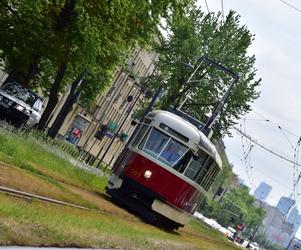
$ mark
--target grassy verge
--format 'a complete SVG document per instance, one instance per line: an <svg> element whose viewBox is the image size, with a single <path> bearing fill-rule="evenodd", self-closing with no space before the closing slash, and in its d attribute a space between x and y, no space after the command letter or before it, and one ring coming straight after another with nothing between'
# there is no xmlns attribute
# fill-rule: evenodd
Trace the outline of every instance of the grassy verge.
<svg viewBox="0 0 301 250"><path fill-rule="evenodd" d="M98 209L104 212L88 211L42 203L34 200L29 201L0 194L0 245L50 246L69 247L108 248L133 249L217 249L238 249L219 233L195 222L174 233L166 232L155 227L144 223L136 217L113 204L104 198L102 192L106 183L106 179L75 167L43 146L42 142L23 134L8 132L0 129L0 161L12 165L0 164L0 185L6 186L29 192L54 198Z"/></svg>
<svg viewBox="0 0 301 250"><path fill-rule="evenodd" d="M0 235L0 245L20 245L43 246L76 247L138 249L219 249L236 249L232 244L223 239L216 238L216 235L210 235L206 230L202 232L198 231L191 232L191 228L184 229L179 233L171 233L160 230L157 228L146 224L129 221L126 222L122 219L113 215L104 215L93 212L85 211L52 205L44 205L35 201L29 202L14 198L8 197L0 194Z"/></svg>
<svg viewBox="0 0 301 250"><path fill-rule="evenodd" d="M35 139L20 133L13 133L0 129L0 160L10 164L12 164L32 172L32 173L51 178L93 191L99 191L104 189L107 180L81 169L75 167L65 160L59 157L54 153L47 150L47 148L42 147L40 142Z"/></svg>
<svg viewBox="0 0 301 250"><path fill-rule="evenodd" d="M143 247L145 249L156 249L158 244L162 250L163 245L174 245L174 241L177 245L181 245L176 249L194 249L186 243L181 243L176 235L171 234L158 230L152 226L140 224L126 223L117 217L108 215L105 216L100 214L51 205L46 206L36 202L28 202L7 197L0 195L1 202L0 205L0 232L0 245L13 245L11 244L25 245L30 244L36 246L44 245L49 246L58 246L63 247L67 246L112 248L135 249Z"/></svg>

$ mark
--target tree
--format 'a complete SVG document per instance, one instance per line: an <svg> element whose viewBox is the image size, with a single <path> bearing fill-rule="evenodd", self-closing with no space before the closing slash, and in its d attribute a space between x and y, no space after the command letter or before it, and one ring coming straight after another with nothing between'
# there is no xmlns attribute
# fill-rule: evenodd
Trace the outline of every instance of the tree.
<svg viewBox="0 0 301 250"><path fill-rule="evenodd" d="M0 14L0 20L7 24L0 32L1 38L9 34L11 43L0 43L0 48L6 69L10 73L9 78L18 80L25 84L35 85L38 79L46 80L43 84L45 90L50 91L49 101L41 121L40 128L44 127L49 116L58 101L58 94L64 87L60 85L64 79L65 75L69 73L68 83L72 82L78 73L86 66L95 76L89 78L90 84L84 85L82 99L87 101L98 94L90 89L98 90L103 89L104 81L109 79L113 69L122 59L124 54L130 46L137 42L143 44L150 41L162 17L168 20L174 18L180 14L182 9L190 0L179 1L175 0L154 1L148 2L143 1L119 0L107 1L85 0L35 1L23 1L1 0L0 4L4 7ZM35 70L28 70L33 63ZM22 56L22 65L17 64ZM39 72L34 82L31 79ZM55 71L56 77L48 74ZM43 71L46 67L53 70Z"/></svg>
<svg viewBox="0 0 301 250"><path fill-rule="evenodd" d="M46 44L43 42L47 37L45 30L48 30L41 10L37 11L41 6L41 0L33 1L20 1L0 0L0 20L1 24L0 31L0 35L2 38L0 41L0 56L3 61L5 70L10 74L7 80L15 80L26 85L34 74L37 73L37 68L40 61L40 54L42 54Z"/></svg>
<svg viewBox="0 0 301 250"><path fill-rule="evenodd" d="M153 76L148 87L154 91L162 85L164 95L161 99L158 105L160 108L165 109L170 105L178 106L186 96L190 97L182 108L195 117L203 121L213 108L230 83L228 76L215 69L204 64L190 83L186 82L193 69L188 69L186 64L195 65L198 58L204 55L211 59L220 63L235 72L240 76L240 80L230 95L227 104L222 113L220 120L216 129L218 136L224 135L240 116L249 111L251 102L259 96L256 87L260 84L260 79L256 80L256 70L254 67L255 57L247 55L247 50L253 41L254 37L245 26L240 25L240 16L233 11L229 12L224 21L222 19L221 13L215 14L211 13L205 14L199 9L191 5L186 11L182 18L177 19L167 24L168 32L167 37L162 36L159 44L154 45L155 49L159 54L158 71L160 75Z"/></svg>
<svg viewBox="0 0 301 250"><path fill-rule="evenodd" d="M205 215L211 218L215 218L220 224L226 227L230 226L234 227L238 224L244 224L246 228L244 232L246 235L251 236L254 230L256 230L261 223L265 216L265 210L261 207L255 204L255 198L249 194L249 189L245 186L241 186L243 187L234 188L228 191L219 201L212 199L208 199L200 206L199 211Z"/></svg>

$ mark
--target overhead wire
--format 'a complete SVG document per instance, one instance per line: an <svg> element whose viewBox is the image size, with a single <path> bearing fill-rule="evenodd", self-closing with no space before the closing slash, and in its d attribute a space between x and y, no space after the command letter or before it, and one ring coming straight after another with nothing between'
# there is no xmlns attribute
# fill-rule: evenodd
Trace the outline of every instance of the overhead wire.
<svg viewBox="0 0 301 250"><path fill-rule="evenodd" d="M242 144L243 150L243 158L241 160L245 166L247 175L251 186L253 186L254 180L252 172L254 168L251 164L251 153L254 145L258 146L262 149L266 151L274 156L278 157L287 162L292 163L293 171L293 188L292 188L269 176L269 178L274 180L278 184L291 190L291 194L290 197L294 200L294 204L290 208L288 212L284 221L285 222L290 212L294 208L298 205L300 205L301 199L299 192L299 185L301 178L301 173L299 169L300 164L299 161L299 154L301 141L301 137L294 132L274 122L262 115L254 111L253 111L256 115L261 117L263 119L247 119L245 116L243 119L244 127L242 130L242 125L240 122L240 130L236 126L234 129L241 137ZM268 122L277 127L283 136L290 146L294 151L294 155L293 160L287 157L280 153L278 153L266 146L261 144L246 133L246 120L255 121L261 121ZM292 142L288 136L288 133L298 138L298 142L295 147ZM248 151L245 150L246 146L243 142L243 137L249 140L250 147ZM255 170L264 173L258 169Z"/></svg>
<svg viewBox="0 0 301 250"><path fill-rule="evenodd" d="M256 114L256 115L264 119L263 121L269 122L278 128L283 136L290 146L294 151L294 155L293 159L291 163L293 164L293 186L291 196L295 198L295 200L298 196L298 188L301 177L301 173L299 171L298 164L298 158L300 143L301 138L293 132L287 129L285 129L280 125L274 122L262 115L254 111L252 112ZM284 131L284 130L299 139L297 144L295 147L293 144ZM275 154L271 149L269 152L272 153L272 152ZM245 116L244 118L244 122L246 120ZM276 155L279 156L280 156L280 154ZM280 158L283 158L283 154L282 157Z"/></svg>
<svg viewBox="0 0 301 250"><path fill-rule="evenodd" d="M233 128L238 134L243 136L247 138L262 149L277 157L281 158L283 160L291 163L294 164L294 161L283 155L274 151L270 149L266 146L263 145L256 140L254 139L250 136L245 133L238 128L237 127L233 127ZM296 163L297 166L301 166L301 164L300 163Z"/></svg>
<svg viewBox="0 0 301 250"><path fill-rule="evenodd" d="M251 151L253 147L253 146L250 141L250 145L248 145L249 149L247 150L246 151L246 146L247 142L245 143L243 135L241 135L241 140L243 156L243 161L245 168L248 180L253 189L257 188L256 187L250 166L250 161L248 160L248 156L249 156ZM246 126L245 119L243 119L243 123L240 123L240 128L246 131Z"/></svg>
<svg viewBox="0 0 301 250"><path fill-rule="evenodd" d="M295 161L293 168L294 166L293 175L293 189L292 193L295 199L298 197L298 187L301 175L301 173L299 171L298 165L296 163L298 162L299 156L299 152L301 141L301 137L300 137L294 150L294 163Z"/></svg>
<svg viewBox="0 0 301 250"><path fill-rule="evenodd" d="M268 122L276 126L277 127L281 126L279 127L283 128L281 129L287 131L289 133L294 136L298 138L301 136L299 135L298 135L294 132L291 131L291 130L284 127L279 124L274 122L270 119L261 114L258 114L260 113L253 111L255 110L250 111L255 114Z"/></svg>
<svg viewBox="0 0 301 250"><path fill-rule="evenodd" d="M301 12L301 9L300 9L289 3L283 0L280 0L280 2L281 2L293 9L299 12Z"/></svg>
<svg viewBox="0 0 301 250"><path fill-rule="evenodd" d="M264 177L272 180L278 184L284 187L288 190L291 190L291 186L290 186L283 182L275 178L263 171L261 170L263 169L257 168L256 166L254 167L252 168L254 169L256 167L256 172L257 171L262 173ZM243 163L243 158L232 151L227 150L227 152L231 154L237 158Z"/></svg>
<svg viewBox="0 0 301 250"><path fill-rule="evenodd" d="M222 20L224 24L224 4L223 0L221 0L221 6L222 16Z"/></svg>
<svg viewBox="0 0 301 250"><path fill-rule="evenodd" d="M292 144L289 139L284 132L281 126L279 125L278 127L282 134L285 138L287 142L288 142L292 149L296 148L292 145Z"/></svg>
<svg viewBox="0 0 301 250"><path fill-rule="evenodd" d="M208 5L207 0L205 0L205 4L208 12L209 14L210 12Z"/></svg>

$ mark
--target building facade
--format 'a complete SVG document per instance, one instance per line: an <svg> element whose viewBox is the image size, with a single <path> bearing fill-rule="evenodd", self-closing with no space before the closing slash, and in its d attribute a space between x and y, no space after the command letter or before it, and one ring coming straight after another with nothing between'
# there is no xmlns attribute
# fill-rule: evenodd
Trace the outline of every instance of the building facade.
<svg viewBox="0 0 301 250"><path fill-rule="evenodd" d="M259 186L256 189L254 193L255 198L258 200L262 201L266 201L266 200L272 189L272 187L266 183L265 182L261 182Z"/></svg>
<svg viewBox="0 0 301 250"><path fill-rule="evenodd" d="M144 77L153 74L155 70L154 64L157 59L157 55L153 52L148 52L138 48L133 48L131 55L127 62L125 67L121 67L115 70L112 83L106 91L98 96L92 110L88 110L82 107L78 104L74 105L73 109L65 119L64 123L59 132L59 136L65 139L90 155L95 159L100 159L108 165L112 165L123 148L126 140L131 134L135 127L131 125L132 115L136 109L140 101L144 98L144 94L138 81ZM52 124L64 102L66 98L61 98L60 102L57 107L48 125L49 128Z"/></svg>
<svg viewBox="0 0 301 250"><path fill-rule="evenodd" d="M281 213L286 216L295 203L296 202L292 199L288 197L281 197L276 206L276 207L280 213Z"/></svg>
<svg viewBox="0 0 301 250"><path fill-rule="evenodd" d="M287 250L297 250L301 249L301 240L297 238L296 238L292 239L292 240L287 248Z"/></svg>
<svg viewBox="0 0 301 250"><path fill-rule="evenodd" d="M261 203L263 204L266 210L267 214L263 222L263 225L260 230L262 232L266 235L267 239L268 240L282 247L283 248L287 248L293 238L295 237L296 229L293 224L286 221L286 217L275 207L269 205L265 203Z"/></svg>

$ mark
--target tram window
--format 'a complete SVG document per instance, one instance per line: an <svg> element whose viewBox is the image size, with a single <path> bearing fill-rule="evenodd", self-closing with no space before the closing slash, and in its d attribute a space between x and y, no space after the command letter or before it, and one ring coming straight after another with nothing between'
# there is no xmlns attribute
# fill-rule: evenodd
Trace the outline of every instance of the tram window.
<svg viewBox="0 0 301 250"><path fill-rule="evenodd" d="M144 139L139 146L139 149L169 166L172 166L176 164L185 154L188 150L188 148L170 137L170 136L167 135L154 128L152 128L148 134Z"/></svg>
<svg viewBox="0 0 301 250"><path fill-rule="evenodd" d="M159 156L159 159L163 159L162 160L167 162L168 165L175 165L186 152L187 152L188 148L185 146L174 140L170 138L167 144L162 151Z"/></svg>
<svg viewBox="0 0 301 250"><path fill-rule="evenodd" d="M151 120L147 119L145 119L144 122L137 133L137 134L134 139L132 145L134 147L136 146L141 139L142 138L145 136L146 132L150 126Z"/></svg>
<svg viewBox="0 0 301 250"><path fill-rule="evenodd" d="M197 177L196 182L202 186L203 188L205 181L206 183L206 175L211 167L213 166L214 160L212 158L208 157L209 158L205 161L204 166L199 173Z"/></svg>
<svg viewBox="0 0 301 250"><path fill-rule="evenodd" d="M196 178L197 174L201 168L203 166L200 163L194 160L191 160L191 161L186 170L184 174L187 177L192 180L194 180Z"/></svg>
<svg viewBox="0 0 301 250"><path fill-rule="evenodd" d="M154 157L157 158L159 154L166 145L170 137L162 133L156 129L152 128L148 134L144 139L142 142L139 147L141 149L145 152Z"/></svg>
<svg viewBox="0 0 301 250"><path fill-rule="evenodd" d="M183 173L187 165L191 159L193 155L193 154L190 150L176 163L178 164L175 164L173 168L178 171L178 172Z"/></svg>
<svg viewBox="0 0 301 250"><path fill-rule="evenodd" d="M201 171L204 171L204 164L208 158L208 155L204 152L203 151L195 161L195 159L191 159L184 174L184 175L192 180L195 180L198 175Z"/></svg>
<svg viewBox="0 0 301 250"><path fill-rule="evenodd" d="M206 176L205 176L204 180L201 184L204 189L207 190L208 190L215 179L215 178L220 170L216 163L213 163L211 167L210 166L210 171L208 171Z"/></svg>

